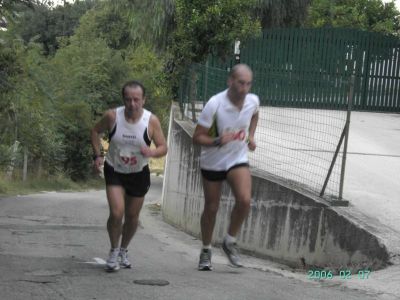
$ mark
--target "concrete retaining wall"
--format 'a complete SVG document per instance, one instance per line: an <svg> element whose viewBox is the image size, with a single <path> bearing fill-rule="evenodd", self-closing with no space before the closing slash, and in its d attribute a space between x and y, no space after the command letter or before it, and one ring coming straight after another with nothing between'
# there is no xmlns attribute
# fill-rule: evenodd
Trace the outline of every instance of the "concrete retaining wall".
<svg viewBox="0 0 400 300"><path fill-rule="evenodd" d="M238 243L241 249L258 256L270 258L297 267L309 268L313 266L332 268L350 268L354 270L367 267L374 270L384 267L388 262L389 256L386 248L377 237L365 230L362 225L352 222L349 217L342 216L336 209L321 199L306 192L292 189L275 178L252 172L252 200L250 213L242 227L241 233L238 237ZM162 210L164 219L169 223L197 237L200 237L200 218L203 207L203 193L199 168L199 157L200 147L193 146L191 138L194 126L190 121L179 121L174 119L170 124L169 135L169 151L167 159L164 181ZM230 215L234 202L234 198L228 186L224 184L220 205L213 237L213 243L219 244L226 233Z"/></svg>

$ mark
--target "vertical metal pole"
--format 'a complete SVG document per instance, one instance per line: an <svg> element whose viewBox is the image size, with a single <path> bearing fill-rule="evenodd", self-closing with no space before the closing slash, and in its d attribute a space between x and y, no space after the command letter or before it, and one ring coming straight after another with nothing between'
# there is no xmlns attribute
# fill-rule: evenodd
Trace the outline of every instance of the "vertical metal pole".
<svg viewBox="0 0 400 300"><path fill-rule="evenodd" d="M325 179L320 195L322 197L324 194L332 172L336 162L337 157L341 147L343 141L345 136L346 127L346 123L345 125L335 151L334 156L331 162L331 164L329 168L328 173Z"/></svg>
<svg viewBox="0 0 400 300"><path fill-rule="evenodd" d="M346 122L345 135L343 153L341 171L340 183L339 196L339 200L342 200L343 194L344 179L345 173L346 161L347 155L347 151L349 135L350 120L351 114L352 106L354 91L355 75L352 75L350 81L350 87L348 97L348 102L347 113Z"/></svg>

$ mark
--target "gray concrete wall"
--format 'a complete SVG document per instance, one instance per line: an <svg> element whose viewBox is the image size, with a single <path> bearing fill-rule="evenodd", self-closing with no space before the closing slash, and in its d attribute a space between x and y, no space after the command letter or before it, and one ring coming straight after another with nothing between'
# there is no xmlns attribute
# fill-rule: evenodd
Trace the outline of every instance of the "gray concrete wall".
<svg viewBox="0 0 400 300"><path fill-rule="evenodd" d="M350 268L354 270L367 267L375 270L383 267L388 263L389 255L386 248L377 237L366 230L362 224L352 222L350 218L342 215L333 207L319 198L304 191L297 190L264 173L260 174L252 172L252 200L250 213L242 227L238 240L240 248L257 256L265 257L297 267L309 268L313 266L332 268ZM200 147L193 146L191 138L194 126L190 121L181 121L174 119L170 124L168 143L169 147L164 180L162 209L164 219L169 223L197 237L200 237L200 218L203 207L203 193L199 168L199 159ZM226 233L228 225L230 213L234 203L234 198L228 186L224 184L220 206L214 231L213 244L219 244Z"/></svg>

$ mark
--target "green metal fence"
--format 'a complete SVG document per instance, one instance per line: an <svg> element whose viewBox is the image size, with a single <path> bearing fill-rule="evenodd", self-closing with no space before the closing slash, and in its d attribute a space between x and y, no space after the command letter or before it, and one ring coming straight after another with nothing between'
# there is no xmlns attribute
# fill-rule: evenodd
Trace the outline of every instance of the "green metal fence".
<svg viewBox="0 0 400 300"><path fill-rule="evenodd" d="M259 95L264 105L290 107L332 109L346 109L347 102L346 87L352 74L355 75L353 110L359 110L400 112L400 40L394 37L351 29L325 29L277 29L265 31L261 37L248 41L241 50L241 62L246 63L252 67L255 79L252 90ZM180 96L181 102L187 102L191 99L205 101L214 93L218 92L226 86L226 73L234 63L233 58L224 61L211 56L206 64L193 66L195 70L191 76L185 76L182 83Z"/></svg>

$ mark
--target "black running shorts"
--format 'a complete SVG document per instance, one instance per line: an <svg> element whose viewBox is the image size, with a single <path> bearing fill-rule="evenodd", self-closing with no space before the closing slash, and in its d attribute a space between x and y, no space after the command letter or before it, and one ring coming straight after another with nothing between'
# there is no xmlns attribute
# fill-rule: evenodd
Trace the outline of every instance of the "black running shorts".
<svg viewBox="0 0 400 300"><path fill-rule="evenodd" d="M150 171L148 165L143 167L142 171L135 173L131 173L125 174L116 172L112 166L110 166L105 160L104 165L104 174L106 185L118 185L123 187L127 195L133 197L144 197L148 191L150 187Z"/></svg>
<svg viewBox="0 0 400 300"><path fill-rule="evenodd" d="M232 170L233 169L240 167L249 167L249 164L247 163L240 163L231 167L226 171L217 171L201 169L202 176L207 180L210 181L222 181L226 179L228 172Z"/></svg>

